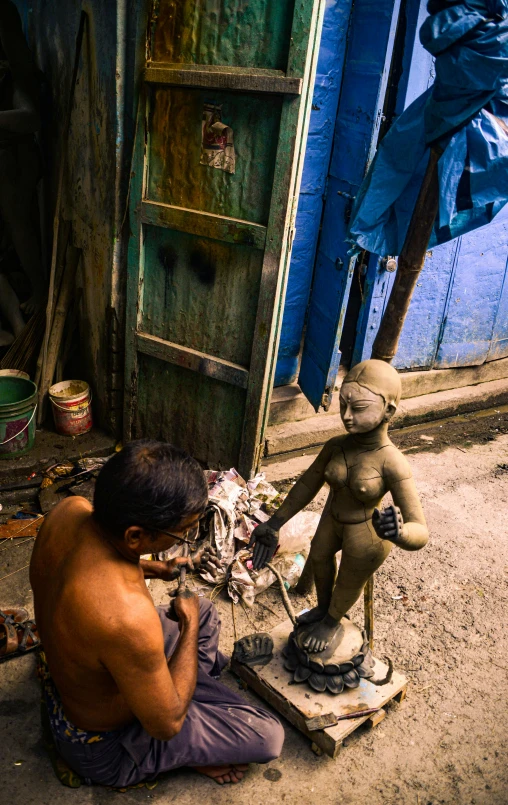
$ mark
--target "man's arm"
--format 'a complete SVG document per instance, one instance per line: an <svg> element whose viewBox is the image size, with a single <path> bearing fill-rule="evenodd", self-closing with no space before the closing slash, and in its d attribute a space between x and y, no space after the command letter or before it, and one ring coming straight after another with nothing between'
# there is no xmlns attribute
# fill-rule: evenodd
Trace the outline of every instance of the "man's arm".
<svg viewBox="0 0 508 805"><path fill-rule="evenodd" d="M187 599L179 595L175 601L175 610L179 619L180 637L176 650L168 665L164 652L164 642L160 620L151 602L144 598L135 599L137 605L123 608L122 620L106 628L100 659L111 674L131 711L150 735L158 740L169 740L179 732L184 722L197 680L197 654L199 619L199 599L190 593Z"/></svg>

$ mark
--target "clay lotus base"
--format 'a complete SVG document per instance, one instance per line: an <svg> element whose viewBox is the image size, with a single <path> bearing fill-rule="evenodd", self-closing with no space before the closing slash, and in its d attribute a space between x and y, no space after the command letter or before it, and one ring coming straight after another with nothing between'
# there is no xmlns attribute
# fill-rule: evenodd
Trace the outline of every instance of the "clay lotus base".
<svg viewBox="0 0 508 805"><path fill-rule="evenodd" d="M288 642L283 652L284 658L284 668L292 674L292 682L297 683L307 682L310 687L318 692L328 692L337 695L348 689L353 689L359 686L361 678L370 679L374 674L374 659L369 646L366 633L361 631L347 619L343 619L344 634L337 648L330 657L326 656L327 652L319 653L309 653L298 644L298 627L289 635Z"/></svg>

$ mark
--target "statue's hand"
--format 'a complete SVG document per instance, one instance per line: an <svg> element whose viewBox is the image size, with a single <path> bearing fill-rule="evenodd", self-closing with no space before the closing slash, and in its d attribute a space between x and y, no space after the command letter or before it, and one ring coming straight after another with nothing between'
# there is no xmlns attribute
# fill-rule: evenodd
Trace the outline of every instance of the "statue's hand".
<svg viewBox="0 0 508 805"><path fill-rule="evenodd" d="M381 511L377 508L374 509L372 520L373 527L380 538L389 540L395 543L399 541L402 530L404 524L401 512L399 508L393 505L390 505Z"/></svg>
<svg viewBox="0 0 508 805"><path fill-rule="evenodd" d="M271 527L267 522L256 527L253 532L249 543L249 547L253 548L253 566L254 570L259 570L265 566L266 562L270 562L279 544L279 531Z"/></svg>

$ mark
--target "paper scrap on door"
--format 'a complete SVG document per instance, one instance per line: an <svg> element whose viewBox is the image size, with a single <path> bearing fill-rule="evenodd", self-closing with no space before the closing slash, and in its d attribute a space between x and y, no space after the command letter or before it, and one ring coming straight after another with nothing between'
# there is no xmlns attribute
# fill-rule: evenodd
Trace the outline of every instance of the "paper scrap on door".
<svg viewBox="0 0 508 805"><path fill-rule="evenodd" d="M229 126L222 122L222 105L207 103L203 106L202 129L202 143L200 164L205 165L222 170L231 174L235 174L235 154L233 134L233 129Z"/></svg>

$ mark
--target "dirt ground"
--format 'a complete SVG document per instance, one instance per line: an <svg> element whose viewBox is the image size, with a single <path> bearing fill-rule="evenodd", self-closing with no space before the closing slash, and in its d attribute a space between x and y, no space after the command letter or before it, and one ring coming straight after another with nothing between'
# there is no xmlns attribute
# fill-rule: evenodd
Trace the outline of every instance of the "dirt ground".
<svg viewBox="0 0 508 805"><path fill-rule="evenodd" d="M280 803L399 805L505 805L508 801L507 731L508 669L507 617L508 613L508 546L506 522L508 510L508 412L501 408L487 417L477 416L394 434L394 440L408 455L429 524L431 539L424 551L413 554L394 549L375 579L375 654L392 657L397 669L405 673L410 681L406 701L388 706L387 718L371 732L362 727L349 737L335 761L312 754L308 740L285 721L286 740L281 757L267 766L252 767L242 784L224 789L186 770L163 776L153 791L142 789L121 794L97 787L63 788L54 776L40 739L38 686L32 656L0 665L0 743L2 750L1 801L15 805L57 805L61 803L137 803L149 801L185 805L198 802L245 805ZM276 589L264 593L251 611L235 608L238 635L270 629L286 617ZM0 606L17 603L32 607L26 568L0 582ZM280 482L298 476L312 460L311 454L267 466L268 477ZM27 565L32 542L0 553L0 577ZM223 622L222 648L230 653L234 637L230 601L217 599ZM157 581L151 590L156 604L166 600L167 586ZM294 606L301 609L313 601L294 595ZM361 625L363 608L358 604L351 613L354 620ZM237 688L237 680L225 671L224 683ZM322 493L312 508L322 507L326 495Z"/></svg>

